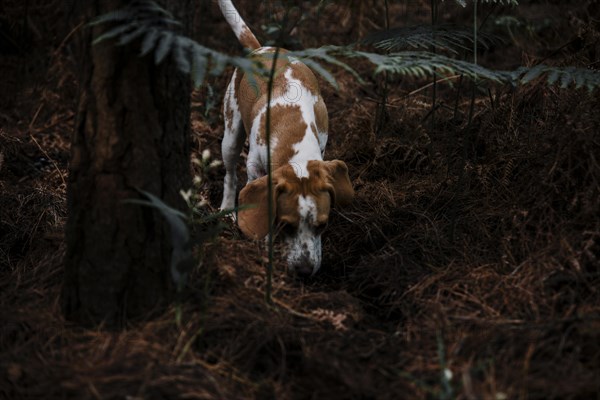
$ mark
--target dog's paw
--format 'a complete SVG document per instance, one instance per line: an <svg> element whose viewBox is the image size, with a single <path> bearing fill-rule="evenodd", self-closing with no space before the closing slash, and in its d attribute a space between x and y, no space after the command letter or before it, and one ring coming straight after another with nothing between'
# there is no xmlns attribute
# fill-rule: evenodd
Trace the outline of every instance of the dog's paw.
<svg viewBox="0 0 600 400"><path fill-rule="evenodd" d="M218 212L224 213L224 216L223 216L226 220L230 221L235 224L236 222L237 224L237 210L234 210L233 207L220 207Z"/></svg>
<svg viewBox="0 0 600 400"><path fill-rule="evenodd" d="M235 211L231 211L231 212L225 215L225 218L229 220L233 223L237 223L237 212Z"/></svg>

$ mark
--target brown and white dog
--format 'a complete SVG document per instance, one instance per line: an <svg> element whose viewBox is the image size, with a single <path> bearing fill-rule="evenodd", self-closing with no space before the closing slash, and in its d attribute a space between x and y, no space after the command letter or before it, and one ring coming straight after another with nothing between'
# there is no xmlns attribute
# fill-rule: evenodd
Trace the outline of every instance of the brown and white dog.
<svg viewBox="0 0 600 400"><path fill-rule="evenodd" d="M267 82L263 76L250 76L237 68L234 72L225 95L223 108L225 122L222 155L226 172L221 209L231 209L235 207L237 181L236 167L247 133L249 141L247 164L248 182L239 195L239 206L254 205L250 208L242 208L238 214L238 224L244 234L255 239L264 238L268 233L270 223L275 225L285 242L288 268L302 277L313 275L321 266L321 235L329 220L330 208L348 205L354 196L346 164L341 160L322 161L328 134L328 119L326 106L321 96L316 77L308 67L282 49L277 60L272 96L270 134L274 213L272 221L268 220L267 154L266 137ZM249 57L258 58L269 71L273 63L275 48L262 46L242 19L230 0L219 0L220 9L242 45L251 51Z"/></svg>

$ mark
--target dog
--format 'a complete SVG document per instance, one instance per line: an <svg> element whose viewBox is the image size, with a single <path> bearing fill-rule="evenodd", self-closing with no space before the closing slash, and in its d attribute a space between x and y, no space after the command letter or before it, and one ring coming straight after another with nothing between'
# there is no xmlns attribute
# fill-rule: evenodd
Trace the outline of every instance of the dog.
<svg viewBox="0 0 600 400"><path fill-rule="evenodd" d="M261 239L268 235L270 224L274 224L277 234L284 239L288 269L302 278L314 275L320 267L322 257L321 236L328 222L331 209L350 205L354 195L346 164L342 160L323 161L328 135L328 118L326 106L321 96L316 77L306 65L293 57L286 55L287 51L281 48L276 61L270 110L270 130L273 206L272 217L268 218L268 197L266 123L268 79L236 69L226 91L223 108L225 124L222 146L222 157L226 172L221 210L235 208L237 180L236 165L248 134L249 147L246 165L248 181L239 194L237 222L242 232L250 238ZM230 0L218 0L220 9L239 41L250 53L249 57L260 60L268 71L272 68L276 48L262 47Z"/></svg>

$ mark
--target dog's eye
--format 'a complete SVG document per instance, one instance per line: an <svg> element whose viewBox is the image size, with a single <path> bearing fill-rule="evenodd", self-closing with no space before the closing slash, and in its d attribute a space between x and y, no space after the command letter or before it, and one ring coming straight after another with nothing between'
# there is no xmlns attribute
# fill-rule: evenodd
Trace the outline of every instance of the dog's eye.
<svg viewBox="0 0 600 400"><path fill-rule="evenodd" d="M282 221L279 225L279 232L287 236L291 236L292 235L296 232L296 228L293 224L286 222Z"/></svg>
<svg viewBox="0 0 600 400"><path fill-rule="evenodd" d="M321 234L326 228L328 224L327 222L324 222L317 224L315 229L317 234Z"/></svg>

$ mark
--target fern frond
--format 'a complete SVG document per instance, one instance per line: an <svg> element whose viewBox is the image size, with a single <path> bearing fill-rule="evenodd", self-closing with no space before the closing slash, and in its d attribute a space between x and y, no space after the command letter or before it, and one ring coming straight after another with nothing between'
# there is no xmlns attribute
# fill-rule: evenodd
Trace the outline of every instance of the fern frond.
<svg viewBox="0 0 600 400"><path fill-rule="evenodd" d="M334 77L330 72L322 67L315 59L318 59L330 64L340 66L351 73L362 82L362 80L356 71L346 62L339 58L365 58L375 65L375 74L386 72L391 74L406 75L421 78L431 75L462 74L472 78L482 78L498 82L509 81L509 75L503 71L493 71L476 64L447 57L435 53L411 51L397 52L386 55L355 50L349 47L328 46L317 48L291 52L287 54L299 59L321 76L329 83L336 88L338 87Z"/></svg>
<svg viewBox="0 0 600 400"><path fill-rule="evenodd" d="M514 71L508 72L515 83L526 84L537 79L545 77L546 81L549 85L559 84L561 88L567 88L573 86L577 89L584 87L591 92L600 86L600 72L595 70L572 67L556 67L543 65L539 65L531 68L521 67Z"/></svg>
<svg viewBox="0 0 600 400"><path fill-rule="evenodd" d="M457 74L461 74L471 78L485 79L497 82L508 81L508 74L503 71L494 71L470 62L455 59L438 54L427 52L416 52L406 51L383 55L374 53L358 52L358 55L366 58L376 66L375 71L376 74L386 72L386 73L416 77L423 77L431 75Z"/></svg>
<svg viewBox="0 0 600 400"><path fill-rule="evenodd" d="M146 31L146 34L142 43L140 56L144 56L149 52L155 47L156 43L160 36L160 32L157 28L153 28L148 31Z"/></svg>
<svg viewBox="0 0 600 400"><path fill-rule="evenodd" d="M475 1L481 1L487 3L491 3L489 2L496 3L510 5L511 5L515 6L519 4L517 0L472 0ZM466 8L467 2L468 1L464 0L455 0L458 4Z"/></svg>
<svg viewBox="0 0 600 400"><path fill-rule="evenodd" d="M451 52L458 55L457 49L472 51L473 35L472 28L462 27L451 25L439 25L434 28L430 26L419 26L399 28L395 28L388 30L379 31L371 34L361 43L366 44L372 44L377 48L386 51L395 51L412 48L417 49L427 49L434 48ZM486 49L495 44L501 43L503 41L496 36L480 32L477 39L479 45Z"/></svg>
<svg viewBox="0 0 600 400"><path fill-rule="evenodd" d="M352 50L346 47L332 46L324 46L317 48L311 48L303 50L294 51L287 53L288 56L297 58L320 75L330 84L335 88L338 89L338 85L333 75L318 62L315 59L321 60L329 64L340 67L354 76L361 84L363 81L359 74L349 65L345 62L339 59L340 56L345 57L352 54Z"/></svg>
<svg viewBox="0 0 600 400"><path fill-rule="evenodd" d="M135 17L134 10L130 9L123 9L119 10L113 11L98 17L88 23L88 26L93 26L102 24L107 22L111 22L130 21L136 18Z"/></svg>
<svg viewBox="0 0 600 400"><path fill-rule="evenodd" d="M323 67L317 62L309 58L302 59L307 66L320 75L330 84L337 90L339 90L339 86L333 75L329 71Z"/></svg>
<svg viewBox="0 0 600 400"><path fill-rule="evenodd" d="M170 228L172 249L170 269L172 279L179 290L184 286L192 266L193 266L192 247L190 231L187 225L188 217L180 211L167 205L159 198L148 192L141 190L137 190L148 200L134 199L125 200L124 203L149 206L157 210L166 220Z"/></svg>
<svg viewBox="0 0 600 400"><path fill-rule="evenodd" d="M338 66L349 72L361 82L361 77L343 58L349 59L358 57L365 58L374 64L376 75L383 72L416 77L423 77L432 75L461 74L471 78L485 79L500 83L526 84L541 77L546 77L547 84L559 84L564 88L572 86L576 88L586 87L590 91L600 87L600 73L592 70L572 67L561 68L542 65L531 68L523 67L513 71L495 71L470 62L455 59L438 54L420 51L408 51L394 52L387 55L356 50L350 47L326 46L323 47L289 52L287 56L298 58L337 89L337 83L332 73L322 66L322 62ZM185 74L191 74L194 84L200 86L208 73L215 75L221 74L227 65L232 65L247 73L266 76L267 72L263 66L250 58L230 56L199 44L191 39L172 30L171 26L178 24L171 15L150 0L139 0L132 3L128 9L116 11L98 18L91 25L111 22L115 25L96 39L94 43L114 38L118 44L126 44L141 38L141 56L154 52L154 60L158 64L171 53L178 68ZM454 40L468 40L466 35L456 35L453 39L449 30L448 37L439 36L450 43ZM413 46L418 42L414 38ZM409 39L404 42L410 44Z"/></svg>
<svg viewBox="0 0 600 400"><path fill-rule="evenodd" d="M161 63L166 56L172 49L171 45L174 43L175 37L175 33L166 29L165 31L161 32L161 37L156 47L155 54L155 63L157 64Z"/></svg>
<svg viewBox="0 0 600 400"><path fill-rule="evenodd" d="M576 88L586 87L590 92L600 87L600 72L588 69L572 67L555 67L543 65L532 67L521 67L513 71L507 71L493 70L471 62L456 59L442 55L423 51L406 51L390 53L386 55L372 52L358 51L350 47L326 46L320 48L291 52L287 54L298 58L318 73L333 86L337 87L334 76L313 59L315 58L331 64L340 66L349 71L359 78L355 70L343 59L364 58L370 61L375 67L374 74L386 73L422 78L434 75L440 76L460 74L473 79L483 79L504 84L508 83L514 86L527 84L545 75L547 84L559 84L563 89L572 86Z"/></svg>
<svg viewBox="0 0 600 400"><path fill-rule="evenodd" d="M152 52L155 63L159 65L167 56L172 55L176 65L180 71L186 74L190 74L196 87L200 86L204 80L207 72L214 75L220 75L227 65L232 65L241 69L245 72L266 74L262 66L244 57L236 57L227 55L200 45L191 39L172 30L173 26L180 25L169 12L150 0L138 0L131 3L127 8L108 13L93 20L89 25L94 26L106 23L113 23L113 26L94 40L92 44L97 44L110 39L115 39L118 45L128 44L137 39L141 39L141 45L140 56L144 56Z"/></svg>

